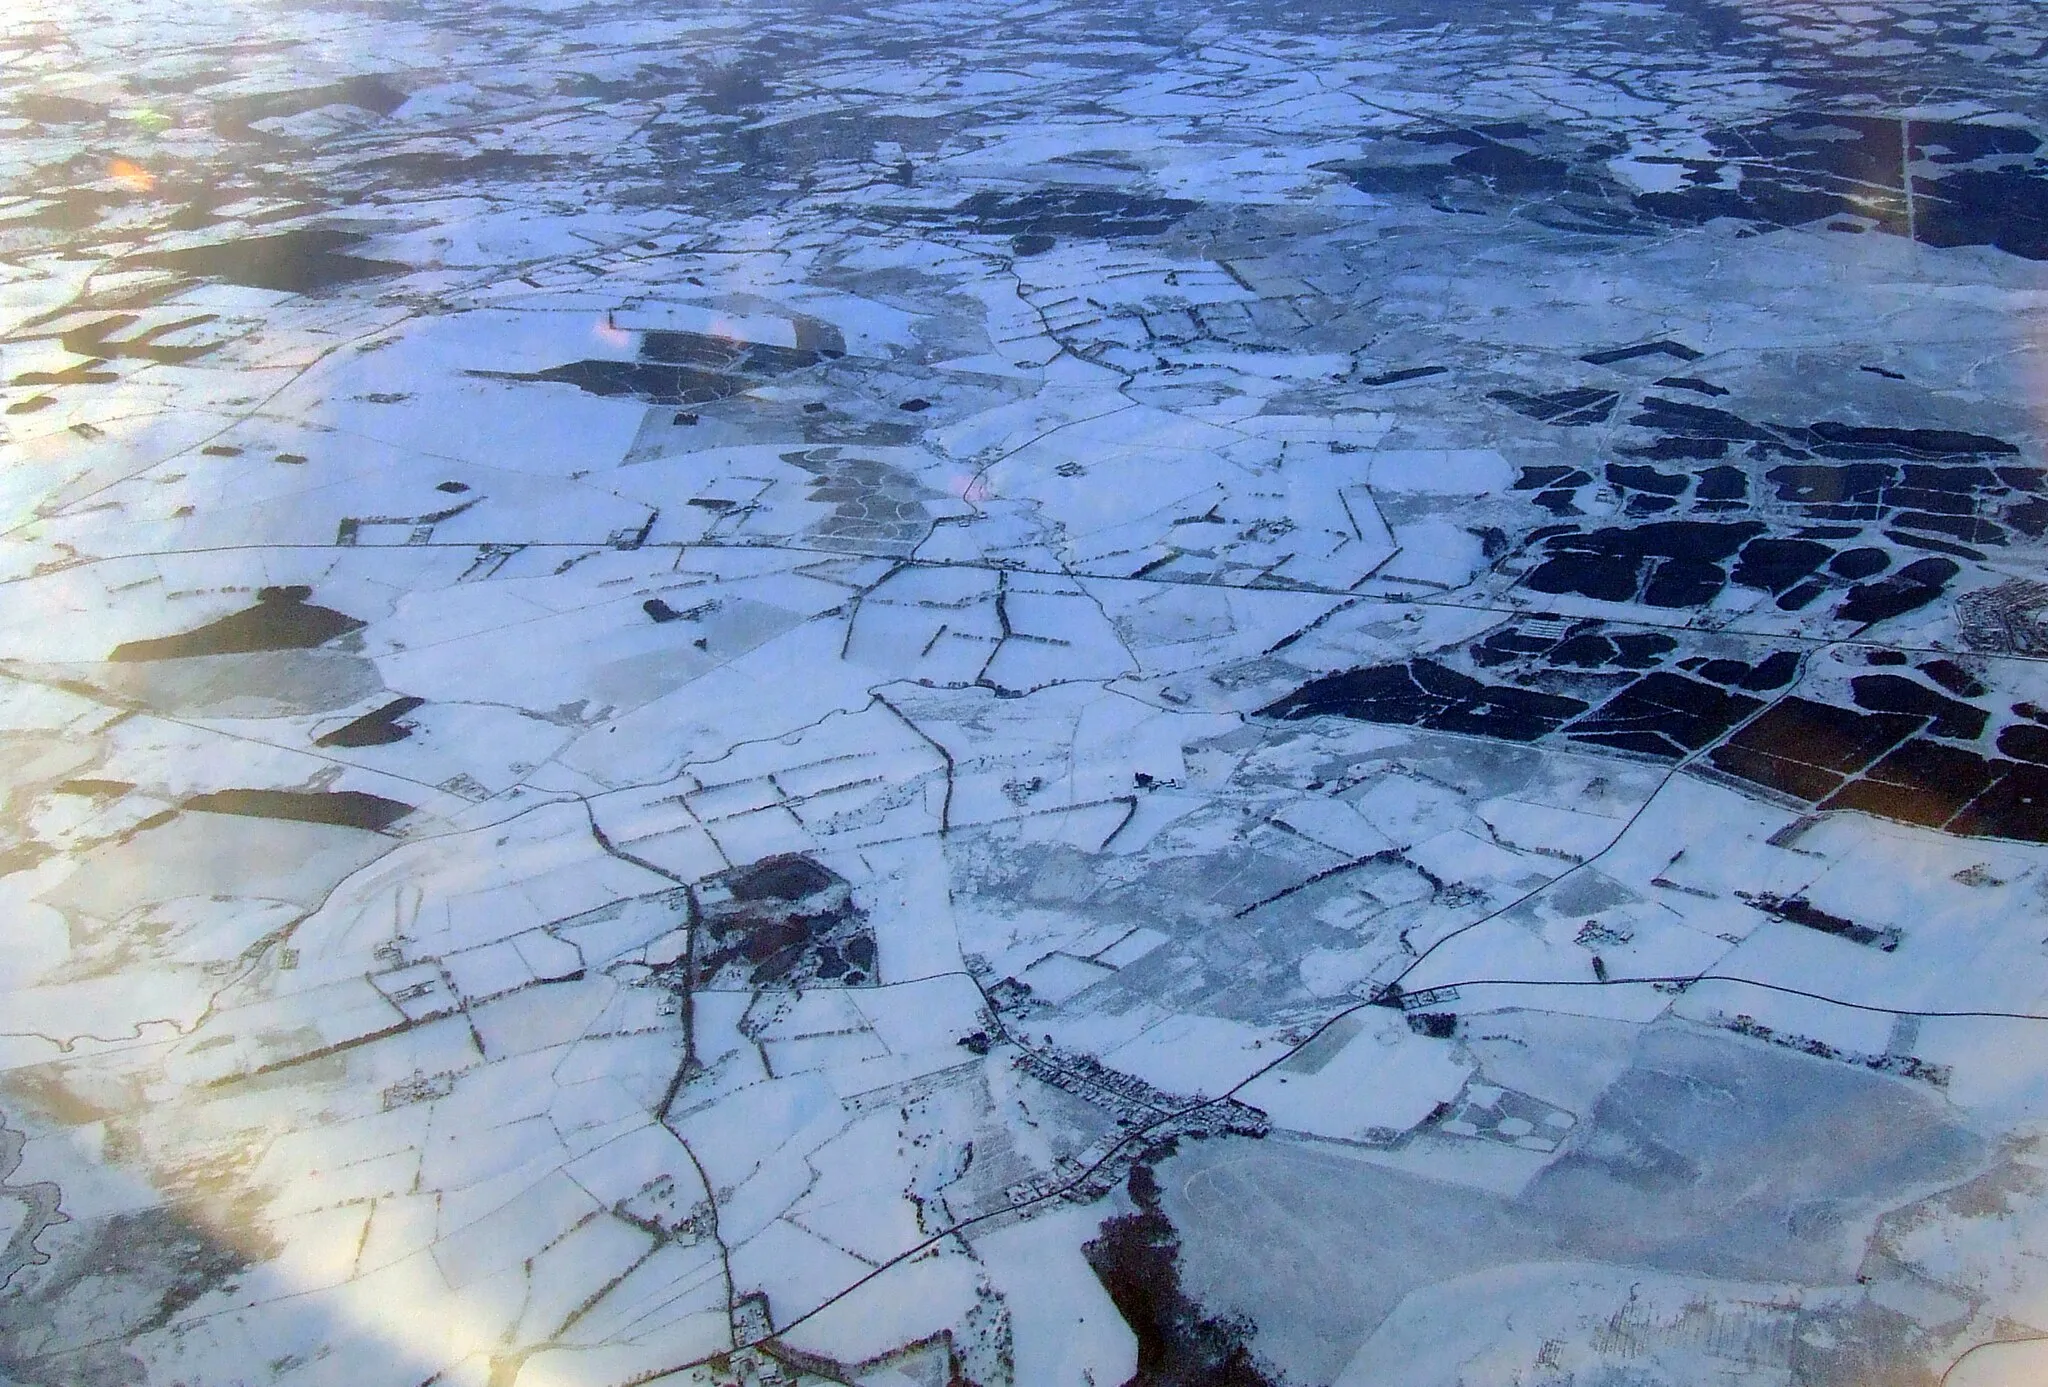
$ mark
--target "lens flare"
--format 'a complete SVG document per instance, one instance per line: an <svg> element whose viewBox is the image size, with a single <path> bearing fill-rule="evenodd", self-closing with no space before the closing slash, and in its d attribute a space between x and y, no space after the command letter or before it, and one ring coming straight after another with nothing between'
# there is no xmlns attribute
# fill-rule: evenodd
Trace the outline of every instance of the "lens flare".
<svg viewBox="0 0 2048 1387"><path fill-rule="evenodd" d="M110 162L108 173L112 181L125 190L138 193L147 193L153 191L157 181L154 175L140 165L130 160L117 158Z"/></svg>

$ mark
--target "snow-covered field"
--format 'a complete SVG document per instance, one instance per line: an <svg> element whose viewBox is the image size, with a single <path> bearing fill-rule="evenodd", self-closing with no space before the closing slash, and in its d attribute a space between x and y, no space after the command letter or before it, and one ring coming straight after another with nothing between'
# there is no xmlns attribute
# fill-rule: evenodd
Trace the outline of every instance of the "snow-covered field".
<svg viewBox="0 0 2048 1387"><path fill-rule="evenodd" d="M2024 0L1234 3L613 4L611 0L15 0L0 38L0 1387L763 1384L1534 1387L2011 1387L2040 1377L2048 1302L2048 20Z"/></svg>

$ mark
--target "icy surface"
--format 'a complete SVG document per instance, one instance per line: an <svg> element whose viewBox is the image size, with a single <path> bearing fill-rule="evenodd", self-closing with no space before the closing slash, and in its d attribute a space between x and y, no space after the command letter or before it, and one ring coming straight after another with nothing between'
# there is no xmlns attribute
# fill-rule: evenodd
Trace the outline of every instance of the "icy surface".
<svg viewBox="0 0 2048 1387"><path fill-rule="evenodd" d="M602 0L14 0L0 39L0 1386L634 1387L638 1384L2004 1387L2041 1378L2048 1319L2048 19L2029 0L1392 0L1303 8L1274 3L625 4Z"/></svg>

